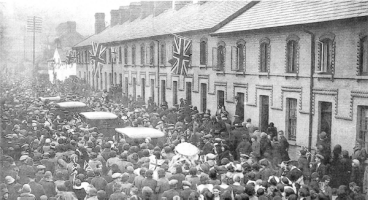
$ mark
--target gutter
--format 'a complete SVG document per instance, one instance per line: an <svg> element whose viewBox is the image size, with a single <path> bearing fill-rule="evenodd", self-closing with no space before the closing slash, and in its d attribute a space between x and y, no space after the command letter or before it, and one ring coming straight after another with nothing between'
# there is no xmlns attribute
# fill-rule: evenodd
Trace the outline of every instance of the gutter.
<svg viewBox="0 0 368 200"><path fill-rule="evenodd" d="M309 130L308 147L309 153L311 150L312 146L312 142L313 124L313 117L312 113L313 105L313 96L314 80L313 76L315 68L315 34L309 30L308 30L303 26L302 28L304 32L310 35L311 37L311 57L310 76L310 88L309 111Z"/></svg>

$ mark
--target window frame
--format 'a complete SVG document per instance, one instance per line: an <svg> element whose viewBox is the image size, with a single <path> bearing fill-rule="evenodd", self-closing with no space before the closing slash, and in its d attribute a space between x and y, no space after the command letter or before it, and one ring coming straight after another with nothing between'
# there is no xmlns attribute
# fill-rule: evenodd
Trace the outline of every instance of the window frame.
<svg viewBox="0 0 368 200"><path fill-rule="evenodd" d="M231 55L231 69L232 71L243 72L245 71L246 53L246 43L243 39L237 41L236 46L232 46Z"/></svg>
<svg viewBox="0 0 368 200"><path fill-rule="evenodd" d="M318 55L317 63L318 61L317 66L315 72L321 74L329 74L333 75L334 74L335 66L334 68L335 62L335 49L336 47L335 36L333 33L329 32L322 35L317 42L317 57ZM325 66L325 62L327 62L327 66ZM324 59L327 57L327 60Z"/></svg>
<svg viewBox="0 0 368 200"><path fill-rule="evenodd" d="M127 65L128 65L128 46L124 46L124 64Z"/></svg>
<svg viewBox="0 0 368 200"><path fill-rule="evenodd" d="M132 66L135 66L136 64L136 46L134 45L132 45L131 50L132 51L131 54L131 60L132 58L131 62Z"/></svg>
<svg viewBox="0 0 368 200"><path fill-rule="evenodd" d="M154 66L155 60L155 43L153 42L151 42L149 48L150 49L149 56L149 64L150 66Z"/></svg>
<svg viewBox="0 0 368 200"><path fill-rule="evenodd" d="M226 63L226 46L225 42L222 41L217 44L217 61L216 70L219 71L225 71ZM222 51L222 55L221 53Z"/></svg>
<svg viewBox="0 0 368 200"><path fill-rule="evenodd" d="M119 55L119 62L121 65L122 61L122 48L123 47L119 46L119 53L118 51Z"/></svg>
<svg viewBox="0 0 368 200"><path fill-rule="evenodd" d="M270 52L271 54L270 39L268 38L264 38L260 40L259 53L259 72L264 73L269 73L270 71Z"/></svg>
<svg viewBox="0 0 368 200"><path fill-rule="evenodd" d="M291 73L298 74L299 72L299 66L300 48L300 43L299 45L300 38L297 36L293 34L291 35L289 35L286 40L285 55L285 73ZM293 47L291 52L289 46L290 43L293 44ZM292 63L290 63L290 60L292 60Z"/></svg>
<svg viewBox="0 0 368 200"><path fill-rule="evenodd" d="M288 140L295 141L296 141L297 126L297 122L298 116L297 118L298 110L298 99L294 98L286 98L286 133ZM294 105L295 103L295 108L294 108L291 110L292 105ZM294 115L291 115L292 110L294 110ZM290 132L292 128L293 132L293 133ZM291 122L293 121L294 123ZM295 137L290 137L293 136Z"/></svg>
<svg viewBox="0 0 368 200"><path fill-rule="evenodd" d="M358 62L359 70L359 75L364 76L368 76L368 35L361 35L359 38L359 51L358 49L359 57L359 64ZM364 73L363 69L367 70ZM366 62L364 64L364 57ZM365 43L365 47L364 45ZM364 65L366 66L363 66Z"/></svg>
<svg viewBox="0 0 368 200"><path fill-rule="evenodd" d="M163 42L161 43L160 44L160 65L162 66L166 66L166 44L167 43Z"/></svg>
<svg viewBox="0 0 368 200"><path fill-rule="evenodd" d="M142 44L140 46L140 53L141 57L140 61L142 66L144 66L146 64L145 61L146 58L145 55L146 57L145 52L145 46L146 45Z"/></svg>
<svg viewBox="0 0 368 200"><path fill-rule="evenodd" d="M207 65L208 61L208 39L206 38L201 38L200 43L200 51L199 49L200 56L199 54L200 61L200 65L205 66ZM202 47L202 43L204 43L204 47Z"/></svg>

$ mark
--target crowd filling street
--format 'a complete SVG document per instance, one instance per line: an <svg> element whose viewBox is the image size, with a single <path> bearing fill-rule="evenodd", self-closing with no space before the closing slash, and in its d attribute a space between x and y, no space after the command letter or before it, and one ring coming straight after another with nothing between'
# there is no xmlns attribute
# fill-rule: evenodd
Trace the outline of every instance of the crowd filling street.
<svg viewBox="0 0 368 200"><path fill-rule="evenodd" d="M288 140L284 137L284 131L277 129L277 124L270 123L266 132L260 132L252 120L243 118L244 108L239 106L231 119L223 105L217 106L219 110L200 112L195 105L191 105L184 99L180 99L180 105L170 106L165 102L158 105L150 98L146 103L139 97L135 98L130 94L123 94L117 89L100 93L94 91L82 81L67 81L56 84L49 83L37 88L27 79L1 80L1 149L0 192L2 200L159 200L199 199L203 200L234 199L238 200L257 199L263 200L330 199L348 200L368 199L368 167L366 167L366 152L363 141L356 141L355 149L344 149L339 145L331 147L325 132L318 133L318 142L313 145L313 154L304 147L298 148L298 158L290 161ZM75 101L84 102L90 110L110 112L118 115L115 127L148 127L160 130L166 135L162 138L153 138L131 139L109 135L87 123L78 112L57 112L54 101L42 101L39 97L60 96L63 101ZM180 143L189 143L198 148L198 154L191 156L178 152L176 148Z"/></svg>

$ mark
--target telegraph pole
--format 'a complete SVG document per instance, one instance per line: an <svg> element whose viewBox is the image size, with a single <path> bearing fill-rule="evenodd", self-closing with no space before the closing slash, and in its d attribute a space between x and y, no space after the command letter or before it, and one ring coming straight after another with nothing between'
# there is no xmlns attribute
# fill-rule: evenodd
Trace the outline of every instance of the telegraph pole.
<svg viewBox="0 0 368 200"><path fill-rule="evenodd" d="M35 48L36 32L39 33L41 33L42 29L42 18L34 16L32 17L28 17L27 22L27 32L32 32L33 34L33 72L34 76L36 79L36 84L38 80L37 75L37 70L35 64Z"/></svg>

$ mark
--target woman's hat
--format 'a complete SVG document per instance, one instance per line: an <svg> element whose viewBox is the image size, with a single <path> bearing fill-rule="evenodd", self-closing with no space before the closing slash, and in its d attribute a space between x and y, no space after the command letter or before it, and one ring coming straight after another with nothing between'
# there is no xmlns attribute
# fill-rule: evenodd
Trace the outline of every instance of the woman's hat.
<svg viewBox="0 0 368 200"><path fill-rule="evenodd" d="M5 179L6 184L10 184L14 183L15 179L14 178L10 176L6 176Z"/></svg>
<svg viewBox="0 0 368 200"><path fill-rule="evenodd" d="M29 184L24 184L21 190L21 193L30 193L31 192L31 188Z"/></svg>

